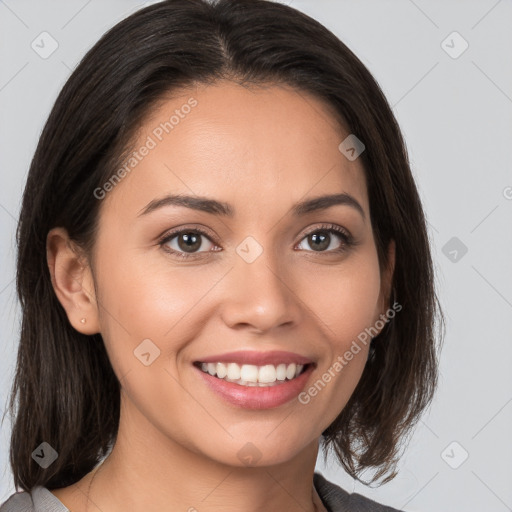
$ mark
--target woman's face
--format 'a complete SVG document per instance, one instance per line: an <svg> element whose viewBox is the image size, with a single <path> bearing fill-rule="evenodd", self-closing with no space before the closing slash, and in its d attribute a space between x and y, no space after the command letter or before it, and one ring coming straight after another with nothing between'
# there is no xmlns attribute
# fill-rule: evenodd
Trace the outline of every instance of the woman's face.
<svg viewBox="0 0 512 512"><path fill-rule="evenodd" d="M163 103L146 119L133 150L138 152L116 186L106 185L102 193L99 229L93 256L98 322L113 368L122 385L122 422L127 421L132 435L169 441L169 448L178 445L219 462L241 466L250 459L264 465L287 461L312 445L346 405L364 369L369 345L359 344L360 350L338 370L332 367L353 346L352 342L385 312L385 275L381 275L370 218L366 185L360 158L350 162L337 147L349 134L342 131L328 107L313 97L286 87L250 89L224 81L213 86L191 89ZM345 194L345 200L326 207L295 209L296 205L319 197ZM273 386L238 385L219 378L229 371L232 381L240 376ZM171 196L190 196L189 206L173 203ZM291 363L303 363L305 374L289 380L297 371ZM200 367L207 362L219 376L206 373ZM315 392L307 392L320 380ZM327 231L339 227L341 234ZM177 228L184 233L170 235Z"/></svg>

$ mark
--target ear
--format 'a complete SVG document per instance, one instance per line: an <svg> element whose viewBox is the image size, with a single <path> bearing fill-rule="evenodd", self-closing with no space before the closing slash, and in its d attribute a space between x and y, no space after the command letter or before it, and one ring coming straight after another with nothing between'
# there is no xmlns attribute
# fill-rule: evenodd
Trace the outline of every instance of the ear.
<svg viewBox="0 0 512 512"><path fill-rule="evenodd" d="M396 249L395 240L391 239L389 243L388 250L388 266L384 269L382 277L382 283L384 303L384 312L390 307L391 295L392 290L393 278L395 266L395 251Z"/></svg>
<svg viewBox="0 0 512 512"><path fill-rule="evenodd" d="M378 315L385 316L386 312L391 306L391 296L395 263L395 240L390 240L388 247L388 263L381 273L381 289L379 298Z"/></svg>
<svg viewBox="0 0 512 512"><path fill-rule="evenodd" d="M91 335L100 332L97 302L95 297L93 276L86 260L70 239L66 230L60 227L51 229L48 234L46 246L47 258L52 284L57 297L67 314L68 319L72 326L79 332L87 335Z"/></svg>

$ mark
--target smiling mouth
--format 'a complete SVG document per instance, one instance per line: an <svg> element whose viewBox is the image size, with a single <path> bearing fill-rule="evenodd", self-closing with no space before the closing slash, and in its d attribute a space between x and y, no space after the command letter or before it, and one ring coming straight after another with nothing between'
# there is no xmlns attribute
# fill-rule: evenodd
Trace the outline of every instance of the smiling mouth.
<svg viewBox="0 0 512 512"><path fill-rule="evenodd" d="M268 387L277 386L286 382L293 380L306 371L313 363L307 364L283 363L275 365L271 364L261 365L262 366L247 364L240 365L233 362L212 362L206 363L198 361L193 363L200 370L220 380L248 387Z"/></svg>

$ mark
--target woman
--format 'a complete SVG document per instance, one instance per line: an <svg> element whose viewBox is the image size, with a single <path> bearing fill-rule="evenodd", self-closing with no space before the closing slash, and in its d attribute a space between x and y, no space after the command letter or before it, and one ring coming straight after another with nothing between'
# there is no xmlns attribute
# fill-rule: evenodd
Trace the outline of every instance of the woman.
<svg viewBox="0 0 512 512"><path fill-rule="evenodd" d="M63 88L45 126L29 171L18 228L17 288L23 314L17 369L10 404L14 418L10 457L15 486L22 489L3 504L0 511L214 511L301 510L306 511L393 510L356 494L350 494L313 471L319 447L333 452L345 470L356 479L366 470L374 470L373 481L393 479L401 443L432 399L437 377L437 339L433 331L439 311L425 219L398 125L377 83L355 55L321 24L288 6L262 0L169 0L145 8L116 25L89 51Z"/></svg>

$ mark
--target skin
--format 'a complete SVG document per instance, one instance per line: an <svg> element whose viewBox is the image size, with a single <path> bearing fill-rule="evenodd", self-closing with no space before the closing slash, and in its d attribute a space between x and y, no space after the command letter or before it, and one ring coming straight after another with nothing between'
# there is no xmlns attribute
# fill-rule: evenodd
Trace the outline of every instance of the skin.
<svg viewBox="0 0 512 512"><path fill-rule="evenodd" d="M102 201L98 234L91 260L85 260L60 227L48 234L48 260L54 289L75 329L85 334L101 333L115 372L121 383L121 418L116 444L105 462L74 485L52 491L71 511L236 511L293 510L315 512L313 478L320 436L344 407L360 379L369 352L366 345L307 405L295 400L267 410L249 410L230 405L204 385L191 363L209 355L243 349L261 351L286 350L309 357L317 364L304 389L309 388L351 344L366 327L372 326L387 309L394 262L394 245L389 245L390 265L381 273L371 224L366 184L360 158L350 162L337 148L348 132L338 124L330 107L314 97L286 86L248 88L227 81L187 90L161 103L142 125L134 149L141 147L155 128L193 96L199 103ZM197 194L229 203L235 211L233 219L177 206L165 206L146 215L139 215L147 204L170 193ZM158 242L160 235L178 226L206 228L213 237L204 237L195 257L185 261L168 253ZM299 217L291 214L292 205L304 199L341 192L352 195L361 205L366 218L350 205L337 205ZM328 248L317 251L305 232L328 222L348 230L357 243L340 253L333 252L345 242L334 233ZM249 235L261 245L263 253L250 264L238 255L235 248ZM142 340L150 338L161 354L147 367L132 353ZM255 466L245 465L236 454L249 441L257 448L260 458ZM185 252L177 236L167 246Z"/></svg>

